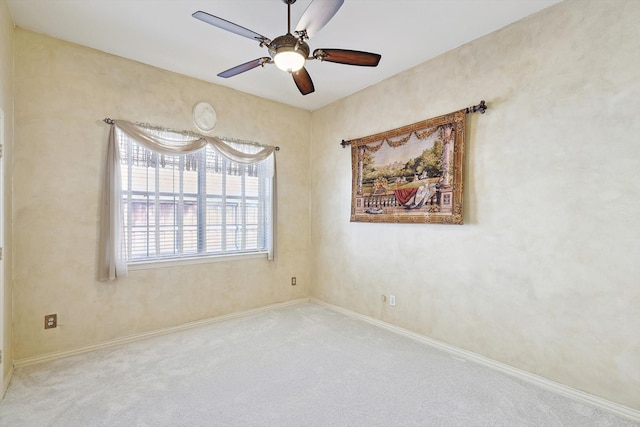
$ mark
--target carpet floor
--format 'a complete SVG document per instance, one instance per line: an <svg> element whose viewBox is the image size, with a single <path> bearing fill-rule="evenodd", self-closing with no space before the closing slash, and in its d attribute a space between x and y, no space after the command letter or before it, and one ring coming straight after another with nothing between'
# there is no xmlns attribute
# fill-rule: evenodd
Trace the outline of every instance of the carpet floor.
<svg viewBox="0 0 640 427"><path fill-rule="evenodd" d="M5 398L0 404L0 425L16 427L167 426L511 426L639 426L633 422L490 369L452 356L411 339L313 303L300 303L131 343L44 363L17 368Z"/></svg>

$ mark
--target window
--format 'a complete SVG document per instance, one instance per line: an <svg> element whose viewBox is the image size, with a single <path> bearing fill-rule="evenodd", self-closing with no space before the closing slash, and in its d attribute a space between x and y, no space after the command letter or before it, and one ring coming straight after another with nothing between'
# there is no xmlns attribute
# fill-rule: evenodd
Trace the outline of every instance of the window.
<svg viewBox="0 0 640 427"><path fill-rule="evenodd" d="M150 150L135 141L125 133L116 129L121 161L123 250L129 263L235 254L268 252L271 235L271 163L264 161L258 163L242 164L227 159L209 144L194 153L171 155ZM257 153L262 147L250 144L224 141L233 148L244 153ZM166 139L190 141L194 138L170 132L148 131Z"/></svg>

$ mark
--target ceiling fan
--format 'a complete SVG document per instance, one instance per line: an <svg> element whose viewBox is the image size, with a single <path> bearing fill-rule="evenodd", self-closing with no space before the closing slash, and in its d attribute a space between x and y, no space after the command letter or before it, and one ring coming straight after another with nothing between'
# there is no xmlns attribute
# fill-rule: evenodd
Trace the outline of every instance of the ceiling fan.
<svg viewBox="0 0 640 427"><path fill-rule="evenodd" d="M258 41L259 45L268 49L270 56L259 58L231 68L218 74L219 77L228 78L266 64L275 63L278 68L291 74L296 85L303 96L315 91L311 77L304 66L306 61L316 59L322 61L351 65L376 67L381 59L381 55L373 53L352 50L323 48L314 50L310 57L310 48L306 41L326 25L343 4L345 0L316 0L311 2L301 17L293 33L291 33L291 6L297 0L282 0L287 6L288 10L287 33L272 40L253 31L226 20L199 10L191 15L195 18L227 31Z"/></svg>

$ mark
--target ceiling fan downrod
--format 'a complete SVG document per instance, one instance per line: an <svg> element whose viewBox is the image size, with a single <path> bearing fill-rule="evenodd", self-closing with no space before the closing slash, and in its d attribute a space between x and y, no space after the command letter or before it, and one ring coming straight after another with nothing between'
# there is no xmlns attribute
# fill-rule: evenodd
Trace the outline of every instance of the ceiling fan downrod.
<svg viewBox="0 0 640 427"><path fill-rule="evenodd" d="M291 26L291 5L297 0L282 0L288 7L288 11L287 30L287 34L291 34L291 30L290 32Z"/></svg>

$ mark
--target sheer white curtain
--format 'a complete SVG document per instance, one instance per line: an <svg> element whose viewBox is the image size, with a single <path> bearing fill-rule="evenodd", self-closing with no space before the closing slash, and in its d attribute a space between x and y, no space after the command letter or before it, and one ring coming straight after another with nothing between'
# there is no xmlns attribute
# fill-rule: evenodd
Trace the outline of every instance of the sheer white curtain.
<svg viewBox="0 0 640 427"><path fill-rule="evenodd" d="M223 156L232 161L243 164L249 164L264 161L270 162L272 203L271 204L271 236L268 247L268 259L273 260L275 256L276 216L276 176L275 147L271 146L266 146L254 154L245 153L235 149L217 137L196 136L191 140L186 142L165 136L160 136L140 126L126 121L115 120L111 123L108 141L107 166L104 179L101 209L101 219L98 280L108 281L127 276L127 262L122 242L122 191L119 145L116 138L116 128L140 144L151 150L161 153L173 155L190 153L198 150L209 144Z"/></svg>

